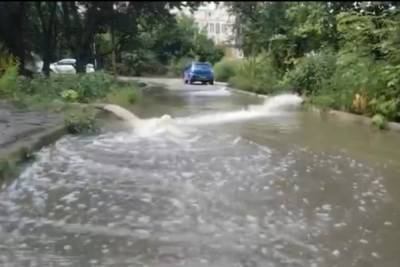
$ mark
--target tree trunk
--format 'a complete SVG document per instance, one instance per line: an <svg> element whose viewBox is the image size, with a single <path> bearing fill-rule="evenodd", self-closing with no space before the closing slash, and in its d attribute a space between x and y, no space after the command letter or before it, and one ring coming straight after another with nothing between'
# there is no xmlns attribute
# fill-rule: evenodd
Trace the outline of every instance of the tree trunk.
<svg viewBox="0 0 400 267"><path fill-rule="evenodd" d="M50 65L52 58L54 54L56 42L56 11L57 3L52 3L51 7L49 2L46 4L50 6L44 6L49 8L48 9L50 17L47 20L44 12L43 14L42 5L40 2L36 2L36 7L41 23L42 27L42 31L41 33L43 37L42 51L43 63L43 71L46 77L49 77L50 73Z"/></svg>
<svg viewBox="0 0 400 267"><path fill-rule="evenodd" d="M23 26L25 15L25 3L20 1L19 6L19 15L17 21L17 25L15 25L17 33L17 37L16 44L17 45L16 50L17 57L19 58L19 73L23 75L29 74L25 70L25 50L23 36Z"/></svg>
<svg viewBox="0 0 400 267"><path fill-rule="evenodd" d="M78 55L77 59L76 68L77 73L85 73L86 71L86 66L88 62L88 57L87 53L83 50L81 50L81 51Z"/></svg>
<svg viewBox="0 0 400 267"><path fill-rule="evenodd" d="M47 53L43 55L43 70L42 70L45 76L48 77L50 76L50 62L51 64L50 57L48 55L48 53Z"/></svg>
<svg viewBox="0 0 400 267"><path fill-rule="evenodd" d="M115 44L115 33L113 25L111 27L111 38L112 54L112 65L113 75L115 76L117 75L116 64L116 54L115 49L116 51Z"/></svg>

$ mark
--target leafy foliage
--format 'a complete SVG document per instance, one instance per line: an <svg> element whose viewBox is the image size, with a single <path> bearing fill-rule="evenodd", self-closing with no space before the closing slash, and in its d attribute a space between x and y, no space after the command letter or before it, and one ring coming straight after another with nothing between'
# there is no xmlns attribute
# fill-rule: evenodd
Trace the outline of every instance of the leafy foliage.
<svg viewBox="0 0 400 267"><path fill-rule="evenodd" d="M244 60L242 60L236 69L235 76L230 79L229 83L234 86L242 89L251 91L257 93L262 93L264 94L273 93L284 89L280 81L280 77L279 73L275 70L273 65L272 60L268 54L263 53L255 57L250 57Z"/></svg>
<svg viewBox="0 0 400 267"><path fill-rule="evenodd" d="M295 91L307 94L312 94L317 90L327 85L329 79L335 71L336 59L332 53L328 52L320 52L316 54L314 53L308 54L304 57L296 64L294 69L286 73L286 81Z"/></svg>
<svg viewBox="0 0 400 267"><path fill-rule="evenodd" d="M5 97L13 95L16 90L18 90L19 86L18 79L17 80L18 75L18 71L19 63L17 59L9 53L5 47L0 43L0 97Z"/></svg>
<svg viewBox="0 0 400 267"><path fill-rule="evenodd" d="M99 127L96 120L94 112L89 110L84 110L86 111L73 112L67 115L64 122L68 133L73 134L88 134L95 133L99 131Z"/></svg>
<svg viewBox="0 0 400 267"><path fill-rule="evenodd" d="M400 42L400 19L399 5L394 2L288 2L251 2L247 5L243 2L230 3L231 10L237 17L237 23L242 31L242 48L249 57L230 80L235 86L247 90L265 93L289 89L309 96L310 102L321 107L343 110L375 117L375 125L384 125L386 120L400 121L400 53L398 49ZM269 85L276 90L266 90L259 82ZM263 59L255 60L264 54Z"/></svg>
<svg viewBox="0 0 400 267"><path fill-rule="evenodd" d="M219 81L226 82L232 77L236 74L237 69L240 62L237 60L229 59L225 58L220 61L214 65L214 67L215 79Z"/></svg>

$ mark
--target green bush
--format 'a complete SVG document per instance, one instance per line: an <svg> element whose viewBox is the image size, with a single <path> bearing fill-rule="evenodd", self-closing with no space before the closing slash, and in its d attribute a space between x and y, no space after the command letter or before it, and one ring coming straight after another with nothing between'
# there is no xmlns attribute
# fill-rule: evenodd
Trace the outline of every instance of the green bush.
<svg viewBox="0 0 400 267"><path fill-rule="evenodd" d="M20 89L20 84L18 80L18 72L19 64L18 60L7 51L0 42L0 97L10 97L14 96L16 92Z"/></svg>
<svg viewBox="0 0 400 267"><path fill-rule="evenodd" d="M251 57L241 61L237 66L235 76L229 79L229 84L234 87L245 90L261 94L269 94L278 92L286 89L284 85L280 81L280 77L279 73L275 70L273 66L272 61L268 54L263 53L256 57Z"/></svg>
<svg viewBox="0 0 400 267"><path fill-rule="evenodd" d="M309 54L301 59L295 66L293 70L286 73L285 78L285 83L291 87L297 92L303 94L311 94L325 87L326 84L333 74L335 70L336 60L334 54L329 52L321 52L314 54Z"/></svg>
<svg viewBox="0 0 400 267"><path fill-rule="evenodd" d="M135 103L137 99L137 95L134 87L125 85L123 86L119 86L115 89L109 92L105 97L105 102L108 103L117 104L121 106L128 107Z"/></svg>
<svg viewBox="0 0 400 267"><path fill-rule="evenodd" d="M395 98L387 100L384 96L381 96L377 98L373 98L368 104L368 111L372 114L380 114L384 116L387 119L392 121L400 119L400 100Z"/></svg>
<svg viewBox="0 0 400 267"><path fill-rule="evenodd" d="M85 110L81 110L83 111L76 111L67 115L64 122L68 133L73 134L89 134L98 132L99 128L93 111Z"/></svg>
<svg viewBox="0 0 400 267"><path fill-rule="evenodd" d="M173 58L170 63L168 67L168 75L172 77L181 77L183 74L184 68L188 66L195 59L188 57L184 57L180 58Z"/></svg>
<svg viewBox="0 0 400 267"><path fill-rule="evenodd" d="M214 70L215 80L223 82L227 82L229 79L235 75L237 67L240 62L239 60L227 59L225 58L220 61L214 65Z"/></svg>
<svg viewBox="0 0 400 267"><path fill-rule="evenodd" d="M151 51L143 49L139 49L135 51L123 53L122 58L122 62L119 64L117 64L117 70L118 74L134 76L139 75L164 75L167 71L167 67L162 64L157 58L156 54Z"/></svg>
<svg viewBox="0 0 400 267"><path fill-rule="evenodd" d="M384 116L380 114L377 114L373 116L372 121L372 125L376 126L377 127L380 129L386 129L387 127L387 120Z"/></svg>
<svg viewBox="0 0 400 267"><path fill-rule="evenodd" d="M115 83L113 76L102 72L96 72L92 73L84 74L79 76L78 81L72 89L77 91L79 96L79 102L86 103L93 99L104 97L110 90L113 83Z"/></svg>
<svg viewBox="0 0 400 267"><path fill-rule="evenodd" d="M355 110L353 103L356 93L371 99L385 87L385 82L382 77L381 73L383 70L382 65L378 64L370 59L354 53L340 53L335 56L329 53L319 55L313 59L303 60L296 66L295 70L287 74L285 78L291 82L291 84L297 85L300 92L310 94L312 103L321 107L349 111L359 113L365 113L366 111ZM373 111L369 113L374 114L377 112Z"/></svg>
<svg viewBox="0 0 400 267"><path fill-rule="evenodd" d="M20 87L20 85L18 79L18 65L16 64L17 65L12 65L7 67L2 75L1 74L0 81L0 97L12 97L19 91Z"/></svg>
<svg viewBox="0 0 400 267"><path fill-rule="evenodd" d="M78 93L74 90L70 90L72 89L68 90L65 90L61 92L61 96L65 101L70 102L75 102L78 98L79 97Z"/></svg>

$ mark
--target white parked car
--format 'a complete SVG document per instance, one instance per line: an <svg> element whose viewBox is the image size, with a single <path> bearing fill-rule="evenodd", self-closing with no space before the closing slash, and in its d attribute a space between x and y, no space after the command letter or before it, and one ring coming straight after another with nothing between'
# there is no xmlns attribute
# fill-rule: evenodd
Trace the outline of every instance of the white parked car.
<svg viewBox="0 0 400 267"><path fill-rule="evenodd" d="M51 63L50 65L50 69L53 73L62 74L75 74L76 72L75 65L76 67L76 59L66 58L68 59L64 59L57 61L59 62Z"/></svg>
<svg viewBox="0 0 400 267"><path fill-rule="evenodd" d="M51 72L59 74L75 74L76 72L76 59L70 58L66 58L50 64L50 68ZM32 58L30 61L26 60L25 64L25 68L30 71L38 74L42 72L43 68L43 62L40 57L40 56L32 52L31 53ZM90 63L86 65L86 73L96 72L95 71L94 65Z"/></svg>
<svg viewBox="0 0 400 267"><path fill-rule="evenodd" d="M50 69L53 73L70 74L75 74L76 72L76 59L70 58L65 58L67 59L58 60L60 61L50 64ZM94 65L89 63L89 64L86 65L86 70L85 68L86 73L90 73L95 71L94 66Z"/></svg>

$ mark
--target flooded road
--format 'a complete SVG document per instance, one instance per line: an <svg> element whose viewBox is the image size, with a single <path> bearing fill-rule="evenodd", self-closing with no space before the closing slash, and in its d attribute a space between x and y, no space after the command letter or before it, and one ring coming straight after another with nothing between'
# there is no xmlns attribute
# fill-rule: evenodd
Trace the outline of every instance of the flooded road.
<svg viewBox="0 0 400 267"><path fill-rule="evenodd" d="M66 136L53 145L41 150L33 163L26 167L19 177L2 185L0 193L0 266L213 266L218 267L295 266L314 267L318 266L397 267L400 262L400 135L395 133L382 132L349 123L325 119L298 109L282 111L279 106L268 109L268 116L252 116L261 106L264 100L231 92L216 86L200 86L192 85L183 90L171 90L149 89L132 111L141 118L160 117L164 114L170 114L178 127L184 131L184 136L171 136L167 133L154 134L158 125L141 135L126 130L122 122L111 121L99 135L82 137Z"/></svg>

